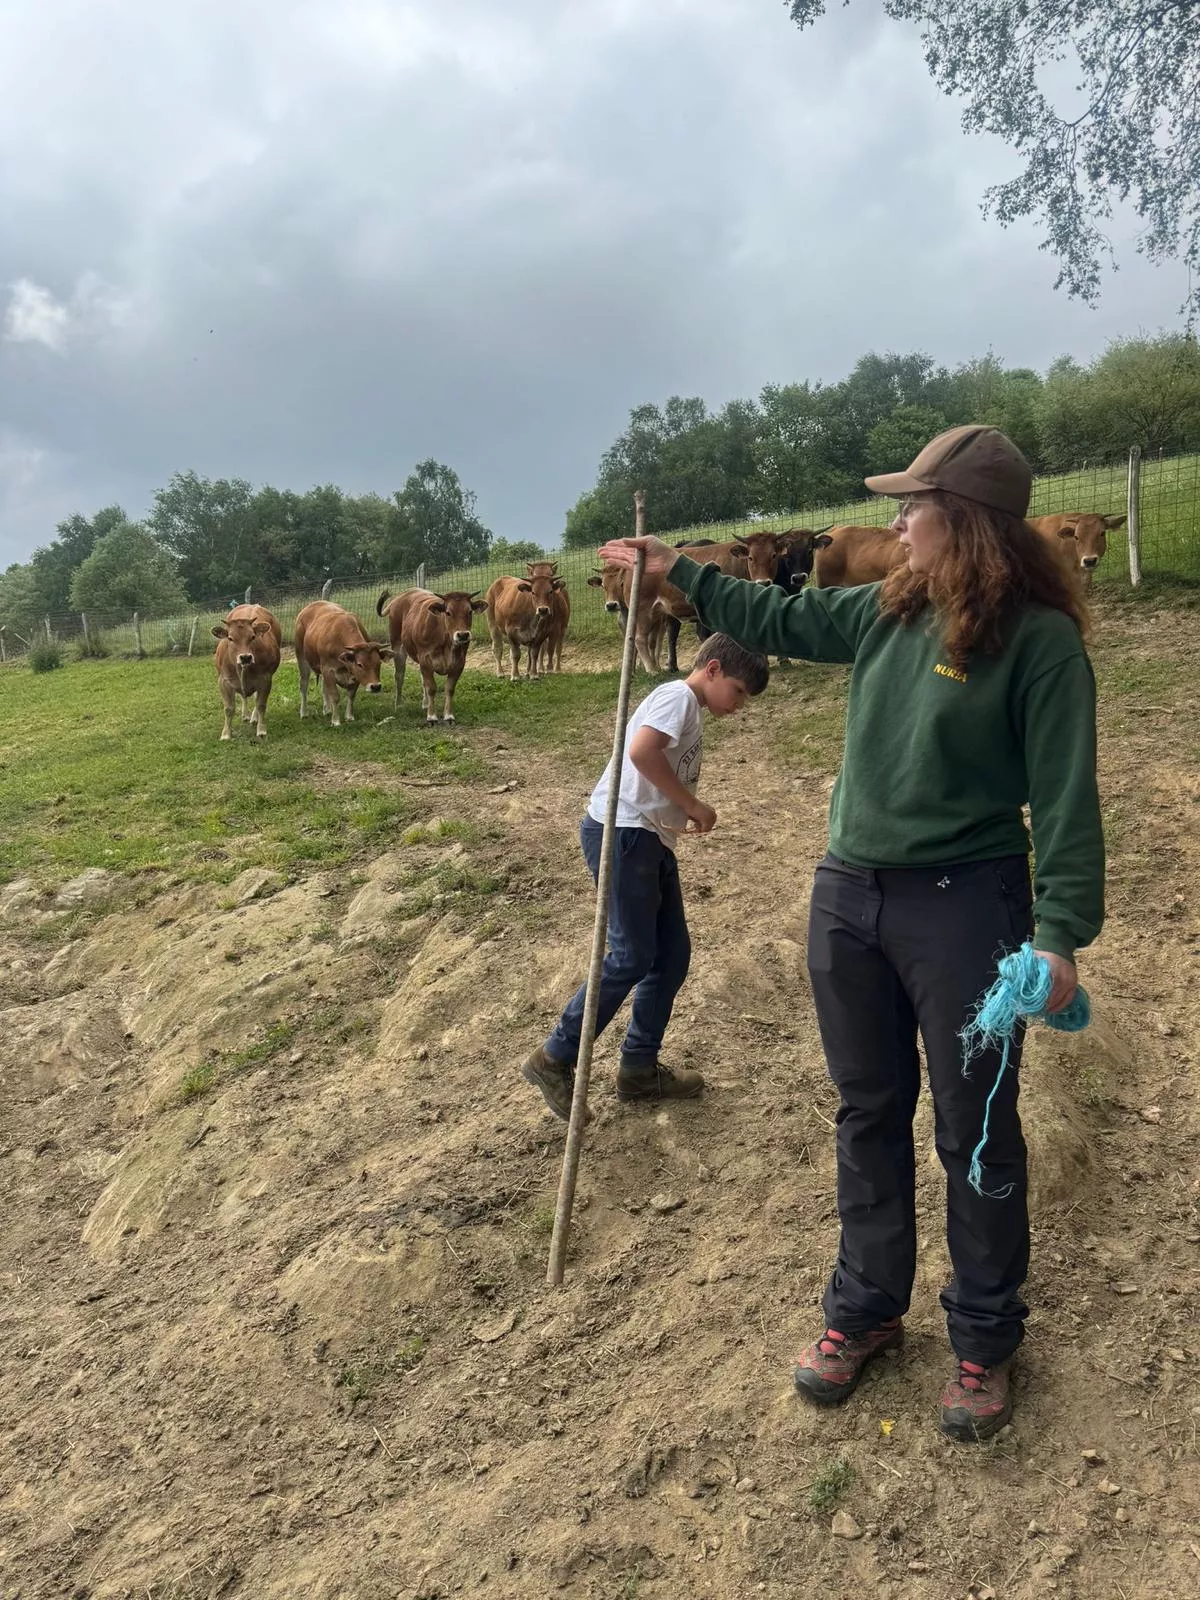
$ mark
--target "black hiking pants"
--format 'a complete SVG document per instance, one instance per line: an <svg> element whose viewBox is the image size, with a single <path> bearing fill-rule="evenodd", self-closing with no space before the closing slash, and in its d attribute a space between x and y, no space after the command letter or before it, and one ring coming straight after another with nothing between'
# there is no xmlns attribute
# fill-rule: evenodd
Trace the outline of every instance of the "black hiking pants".
<svg viewBox="0 0 1200 1600"><path fill-rule="evenodd" d="M940 1295L956 1355L988 1367L1010 1356L1020 1342L1027 1309L1020 1295L1029 1260L1026 1154L1017 1107L1020 1039L1013 1044L1008 1071L992 1105L989 1140L983 1155L983 1188L993 1194L1011 1188L1004 1199L981 1196L967 1183L971 1157L981 1137L985 1102L999 1071L999 1052L981 1054L963 1077L959 1032L996 976L996 961L1032 935L1029 862L1023 855L935 868L862 869L828 855L817 870L811 904L808 963L825 1056L841 1100L837 1118L838 1203L842 1229L838 1258L823 1299L827 1325L847 1333L866 1331L908 1311L916 1264L915 1172L912 1124L919 1091L918 1029L924 1043L935 1116L935 1145L947 1178L947 1239L954 1277Z"/></svg>

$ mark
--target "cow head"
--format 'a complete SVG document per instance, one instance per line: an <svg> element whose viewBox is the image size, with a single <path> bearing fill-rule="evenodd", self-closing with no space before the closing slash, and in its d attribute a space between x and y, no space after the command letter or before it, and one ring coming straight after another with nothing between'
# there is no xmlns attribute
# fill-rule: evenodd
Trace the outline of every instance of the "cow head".
<svg viewBox="0 0 1200 1600"><path fill-rule="evenodd" d="M262 651L258 648L264 637L270 634L270 626L266 621L247 618L236 618L214 625L211 631L214 637L227 640L231 645L236 665L240 669L251 669L261 664L269 652Z"/></svg>
<svg viewBox="0 0 1200 1600"><path fill-rule="evenodd" d="M381 692L380 671L382 662L393 657L394 651L389 647L369 641L362 644L346 647L338 653L334 670L335 681L343 688L365 688L368 693L375 694Z"/></svg>
<svg viewBox="0 0 1200 1600"><path fill-rule="evenodd" d="M1093 572L1107 549L1107 532L1122 527L1127 519L1125 514L1116 514L1107 516L1095 514L1080 514L1059 528L1059 537L1074 539L1077 553L1076 558L1079 567L1085 572Z"/></svg>
<svg viewBox="0 0 1200 1600"><path fill-rule="evenodd" d="M472 615L487 610L486 602L477 598L479 592L451 591L434 597L428 604L427 609L431 615L444 618L446 629L454 646L467 647L471 641Z"/></svg>
<svg viewBox="0 0 1200 1600"><path fill-rule="evenodd" d="M587 579L588 586L602 588L604 595L605 610L611 614L618 614L625 609L624 592L625 569L614 563L608 563Z"/></svg>
<svg viewBox="0 0 1200 1600"><path fill-rule="evenodd" d="M565 580L543 570L539 575L531 576L524 580L518 580L518 592L531 596L533 615L539 620L548 621L552 612L552 594L557 590L565 587ZM538 563L529 565L544 568L552 567L553 563Z"/></svg>

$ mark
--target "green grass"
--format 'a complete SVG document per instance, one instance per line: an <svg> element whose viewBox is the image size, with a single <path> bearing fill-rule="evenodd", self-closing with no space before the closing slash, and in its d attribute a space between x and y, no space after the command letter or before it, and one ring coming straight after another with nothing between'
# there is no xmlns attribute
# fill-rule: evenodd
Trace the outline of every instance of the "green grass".
<svg viewBox="0 0 1200 1600"><path fill-rule="evenodd" d="M278 1021L269 1027L262 1038L240 1048L215 1051L186 1073L180 1082L180 1097L185 1101L198 1098L229 1078L271 1059L289 1045L295 1037L295 1025L285 1021Z"/></svg>
<svg viewBox="0 0 1200 1600"><path fill-rule="evenodd" d="M389 1350L377 1350L361 1355L341 1368L335 1379L335 1386L344 1390L352 1406L371 1398L380 1384L389 1377L409 1372L416 1368L424 1358L428 1350L428 1340L420 1334L413 1334L402 1340L399 1345Z"/></svg>
<svg viewBox="0 0 1200 1600"><path fill-rule="evenodd" d="M247 866L265 866L289 873L311 866L336 867L402 836L440 806L442 788L405 787L403 779L466 784L490 779L499 744L517 756L549 757L571 772L599 772L609 748L616 673L563 675L519 686L471 672L459 684L456 728L425 729L411 681L399 713L394 712L390 675L383 696L359 699L356 722L334 730L319 714L299 720L295 663L282 665L268 711L268 739L257 742L240 722L231 741L220 742L221 710L211 661L179 660L76 662L43 677L14 666L0 676L0 882L27 871L47 881L63 880L90 866L226 882ZM439 837L467 837L460 822Z"/></svg>
<svg viewBox="0 0 1200 1600"><path fill-rule="evenodd" d="M809 1508L815 1513L824 1513L832 1509L855 1482L857 1474L850 1462L842 1456L826 1462L815 1474L809 1489L807 1500Z"/></svg>

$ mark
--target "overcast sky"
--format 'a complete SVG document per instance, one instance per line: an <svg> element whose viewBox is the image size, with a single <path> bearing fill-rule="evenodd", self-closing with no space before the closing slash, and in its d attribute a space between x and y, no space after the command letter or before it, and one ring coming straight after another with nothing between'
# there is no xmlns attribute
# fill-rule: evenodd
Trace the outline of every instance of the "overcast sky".
<svg viewBox="0 0 1200 1600"><path fill-rule="evenodd" d="M303 489L319 481L389 494L426 455L455 467L494 533L557 544L566 508L593 482L599 458L638 402L698 393L715 405L774 381L839 378L866 349L924 350L948 364L986 351L1041 370L1063 350L1088 360L1114 335L1173 325L1187 286L1180 269L1152 270L1127 248L1096 312L1053 293L1054 264L1027 229L1003 231L978 216L982 187L1015 169L1004 147L961 134L957 109L928 82L915 31L862 0L800 35L779 0L38 0L0 0L0 568L53 537L57 519L117 500L137 516L176 469Z"/></svg>

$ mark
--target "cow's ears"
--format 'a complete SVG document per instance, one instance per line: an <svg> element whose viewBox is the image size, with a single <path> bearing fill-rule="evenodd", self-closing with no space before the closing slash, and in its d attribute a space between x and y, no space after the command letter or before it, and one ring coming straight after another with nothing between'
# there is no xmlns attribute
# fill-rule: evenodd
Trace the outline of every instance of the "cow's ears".
<svg viewBox="0 0 1200 1600"><path fill-rule="evenodd" d="M1076 531L1076 524L1072 522L1065 525L1058 530L1058 534L1059 538L1075 537Z"/></svg>
<svg viewBox="0 0 1200 1600"><path fill-rule="evenodd" d="M270 625L264 621L260 620L254 623L252 631L256 636L260 636L264 635L270 631Z"/></svg>
<svg viewBox="0 0 1200 1600"><path fill-rule="evenodd" d="M381 660L392 659L395 654L394 650L388 646L380 646L379 651Z"/></svg>
<svg viewBox="0 0 1200 1600"><path fill-rule="evenodd" d="M228 638L228 632L227 627L223 624L217 624L212 627L211 632L214 637L219 638Z"/></svg>
<svg viewBox="0 0 1200 1600"><path fill-rule="evenodd" d="M586 581L588 587L601 587L603 583L603 578L599 575L593 575L588 577Z"/></svg>
<svg viewBox="0 0 1200 1600"><path fill-rule="evenodd" d="M353 664L356 658L356 651L352 648L347 648L339 652L338 660Z"/></svg>
<svg viewBox="0 0 1200 1600"><path fill-rule="evenodd" d="M552 589L556 591L566 589L566 579L556 576L552 580L551 585Z"/></svg>
<svg viewBox="0 0 1200 1600"><path fill-rule="evenodd" d="M479 613L486 612L487 608L487 601L480 599L473 599L471 602L471 610L475 613Z"/></svg>
<svg viewBox="0 0 1200 1600"><path fill-rule="evenodd" d="M519 581L518 586L519 592L526 593L532 593L532 586L529 582Z"/></svg>
<svg viewBox="0 0 1200 1600"><path fill-rule="evenodd" d="M831 535L825 533L821 533L814 536L812 543L813 550L823 549L832 545L833 541Z"/></svg>
<svg viewBox="0 0 1200 1600"><path fill-rule="evenodd" d="M1125 525L1127 518L1127 514L1115 514L1103 518L1105 527L1110 530L1115 530Z"/></svg>
<svg viewBox="0 0 1200 1600"><path fill-rule="evenodd" d="M445 614L447 609L445 602L439 599L432 602L428 608L430 612L440 614Z"/></svg>
<svg viewBox="0 0 1200 1600"><path fill-rule="evenodd" d="M748 555L748 547L744 544L740 542L735 542L730 547L733 554L744 557Z"/></svg>

